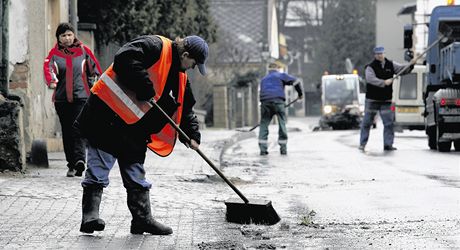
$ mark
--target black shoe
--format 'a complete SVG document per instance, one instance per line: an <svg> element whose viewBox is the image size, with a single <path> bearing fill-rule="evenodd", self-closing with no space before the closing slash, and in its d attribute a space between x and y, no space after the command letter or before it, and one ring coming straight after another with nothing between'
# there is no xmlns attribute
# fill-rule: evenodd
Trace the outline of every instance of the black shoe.
<svg viewBox="0 0 460 250"><path fill-rule="evenodd" d="M144 232L149 233L155 235L168 235L173 233L172 229L169 227L160 223L153 219L151 212L149 190L139 190L135 189L133 190L127 190L127 198L128 207L131 213L133 218L131 222L131 227L130 232L133 234L143 234Z"/></svg>
<svg viewBox="0 0 460 250"><path fill-rule="evenodd" d="M82 160L78 160L74 167L75 171L76 169L75 176L82 176L82 174L85 169L85 162Z"/></svg>
<svg viewBox="0 0 460 250"><path fill-rule="evenodd" d="M287 155L287 151L285 150L280 150L280 154L283 155Z"/></svg>
<svg viewBox="0 0 460 250"><path fill-rule="evenodd" d="M260 155L268 155L268 152L266 151L262 151L261 150Z"/></svg>
<svg viewBox="0 0 460 250"><path fill-rule="evenodd" d="M360 151L364 152L365 150L365 145L360 145L359 148Z"/></svg>
<svg viewBox="0 0 460 250"><path fill-rule="evenodd" d="M74 177L77 171L76 170L72 168L68 168L68 170L66 174L67 177Z"/></svg>
<svg viewBox="0 0 460 250"><path fill-rule="evenodd" d="M385 146L384 147L384 151L393 151L398 149L396 148L391 145L387 146L389 145Z"/></svg>
<svg viewBox="0 0 460 250"><path fill-rule="evenodd" d="M80 231L84 233L92 233L95 231L103 231L105 227L105 222L99 218L99 208L101 200L102 192L103 192L102 188L89 188L87 187L83 189L82 208L82 221Z"/></svg>

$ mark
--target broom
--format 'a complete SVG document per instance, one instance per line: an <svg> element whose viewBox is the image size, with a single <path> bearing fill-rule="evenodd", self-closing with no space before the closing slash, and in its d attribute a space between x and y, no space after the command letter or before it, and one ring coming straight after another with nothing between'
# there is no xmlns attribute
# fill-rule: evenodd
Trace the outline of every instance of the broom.
<svg viewBox="0 0 460 250"><path fill-rule="evenodd" d="M280 218L273 207L271 201L258 199L247 199L235 186L213 163L200 149L194 149L209 165L232 189L241 199L241 200L234 198L228 199L225 203L227 209L226 214L226 220L230 222L246 224L252 223L257 224L273 225L280 221ZM186 141L190 143L191 139L179 127L169 116L153 99L150 103L160 111L164 115L168 122L182 137L186 138Z"/></svg>

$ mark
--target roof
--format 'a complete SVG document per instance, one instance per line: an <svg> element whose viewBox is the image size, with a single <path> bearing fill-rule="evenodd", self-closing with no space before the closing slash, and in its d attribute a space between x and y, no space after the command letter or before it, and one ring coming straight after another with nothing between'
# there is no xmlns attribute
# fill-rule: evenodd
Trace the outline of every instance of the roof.
<svg viewBox="0 0 460 250"><path fill-rule="evenodd" d="M262 50L263 44L267 44L267 32L268 28L267 13L267 0L210 0L210 11L215 23L218 25L219 44L224 43L233 47L218 57L221 62L231 62L235 60L235 54L240 54L246 58L249 62L260 62L262 58Z"/></svg>

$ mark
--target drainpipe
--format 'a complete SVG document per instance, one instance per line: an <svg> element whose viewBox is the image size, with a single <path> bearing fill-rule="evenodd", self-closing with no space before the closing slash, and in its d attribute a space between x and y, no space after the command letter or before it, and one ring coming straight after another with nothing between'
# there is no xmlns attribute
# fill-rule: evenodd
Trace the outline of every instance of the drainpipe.
<svg viewBox="0 0 460 250"><path fill-rule="evenodd" d="M69 8L70 22L73 27L74 27L75 31L75 32L76 37L78 32L78 28L77 21L78 23L77 8L77 0L70 0L69 3Z"/></svg>
<svg viewBox="0 0 460 250"><path fill-rule="evenodd" d="M8 67L9 63L8 54L8 14L9 0L1 0L0 9L0 18L1 22L0 27L2 34L0 40L1 47L1 51L0 58L1 58L0 65L0 93L7 98L9 94L8 89L8 74L9 76Z"/></svg>

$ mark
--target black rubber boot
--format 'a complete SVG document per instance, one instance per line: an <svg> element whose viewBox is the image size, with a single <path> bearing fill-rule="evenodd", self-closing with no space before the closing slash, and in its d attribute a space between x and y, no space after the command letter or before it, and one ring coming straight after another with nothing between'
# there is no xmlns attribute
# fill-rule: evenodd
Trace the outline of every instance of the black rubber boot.
<svg viewBox="0 0 460 250"><path fill-rule="evenodd" d="M173 233L171 228L160 223L153 219L151 213L150 198L148 190L128 190L127 193L128 200L127 201L129 210L130 210L133 218L131 224L131 234L143 234L144 232L149 233L155 235L168 235Z"/></svg>
<svg viewBox="0 0 460 250"><path fill-rule="evenodd" d="M80 231L86 233L92 233L95 231L100 231L104 230L105 226L105 222L99 218L99 208L101 200L103 189L101 188L91 188L85 187L87 188L83 188L82 211L82 221Z"/></svg>
<svg viewBox="0 0 460 250"><path fill-rule="evenodd" d="M82 176L83 173L86 167L85 166L85 162L82 160L78 160L80 161L77 161L74 167L74 168L76 172L75 171L75 176L80 176L78 177Z"/></svg>

